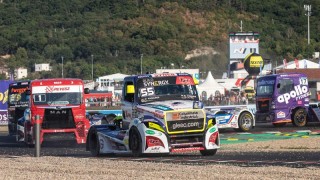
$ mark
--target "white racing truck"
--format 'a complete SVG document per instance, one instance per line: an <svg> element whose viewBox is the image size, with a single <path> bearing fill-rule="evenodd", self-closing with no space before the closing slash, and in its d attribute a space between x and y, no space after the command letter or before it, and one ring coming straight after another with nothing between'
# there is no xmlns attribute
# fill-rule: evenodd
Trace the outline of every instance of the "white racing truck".
<svg viewBox="0 0 320 180"><path fill-rule="evenodd" d="M247 105L237 105L215 106L208 106L204 107L207 113L212 113L215 121L219 129L233 129L237 131L243 132L247 132L251 130L251 129L255 127L255 119L254 117L256 110L255 104L251 104Z"/></svg>
<svg viewBox="0 0 320 180"><path fill-rule="evenodd" d="M148 153L164 153L190 151L198 150L203 155L215 155L220 145L219 132L216 124L211 114L207 114L200 103L194 81L191 75L184 73L165 73L163 74L151 74L131 76L125 77L124 82L122 95L122 121L104 125L92 125L88 133L86 148L92 155L97 156L101 154L120 153L131 153L135 156L139 156Z"/></svg>

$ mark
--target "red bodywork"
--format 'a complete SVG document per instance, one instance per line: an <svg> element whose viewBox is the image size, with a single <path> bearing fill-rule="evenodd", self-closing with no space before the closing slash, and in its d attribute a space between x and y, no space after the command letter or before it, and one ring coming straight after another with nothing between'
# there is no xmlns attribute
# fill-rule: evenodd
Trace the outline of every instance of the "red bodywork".
<svg viewBox="0 0 320 180"><path fill-rule="evenodd" d="M86 110L84 98L84 85L82 79L49 79L33 80L30 85L30 101L31 119L30 123L25 125L25 134L27 138L30 138L25 141L30 144L34 143L33 126L37 123L39 123L41 128L40 133L40 142L42 143L44 138L44 134L55 133L73 133L78 144L82 143L86 143L86 138L90 125L89 121L85 115ZM81 94L80 99L81 103L75 104L68 103L60 104L55 104L53 105L48 103L41 105L35 103L36 96L43 91L48 97L50 93L59 93L59 91L67 91L72 89L80 90L78 92L74 92ZM44 128L44 122L48 125ZM65 121L68 125L63 124Z"/></svg>

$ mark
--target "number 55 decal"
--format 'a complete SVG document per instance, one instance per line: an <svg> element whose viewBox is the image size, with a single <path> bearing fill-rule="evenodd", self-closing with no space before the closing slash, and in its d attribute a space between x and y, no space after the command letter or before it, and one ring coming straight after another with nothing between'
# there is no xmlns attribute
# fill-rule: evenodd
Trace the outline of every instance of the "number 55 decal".
<svg viewBox="0 0 320 180"><path fill-rule="evenodd" d="M143 97L155 95L154 90L154 88L152 87L148 87L146 88L141 88L140 91L141 97Z"/></svg>

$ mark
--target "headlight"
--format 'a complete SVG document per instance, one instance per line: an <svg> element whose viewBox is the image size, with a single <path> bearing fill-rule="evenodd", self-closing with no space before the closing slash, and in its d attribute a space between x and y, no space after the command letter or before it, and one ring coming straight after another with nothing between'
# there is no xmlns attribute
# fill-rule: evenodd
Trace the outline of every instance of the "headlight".
<svg viewBox="0 0 320 180"><path fill-rule="evenodd" d="M272 101L271 104L271 109L276 109L276 106L274 101Z"/></svg>

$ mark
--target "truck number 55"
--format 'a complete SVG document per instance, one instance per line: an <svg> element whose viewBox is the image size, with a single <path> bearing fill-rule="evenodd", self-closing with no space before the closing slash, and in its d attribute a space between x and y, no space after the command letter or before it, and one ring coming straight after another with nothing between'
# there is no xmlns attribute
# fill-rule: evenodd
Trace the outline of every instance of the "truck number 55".
<svg viewBox="0 0 320 180"><path fill-rule="evenodd" d="M146 88L141 88L140 91L141 97L151 96L155 94L154 92L154 88L152 87L148 87Z"/></svg>

